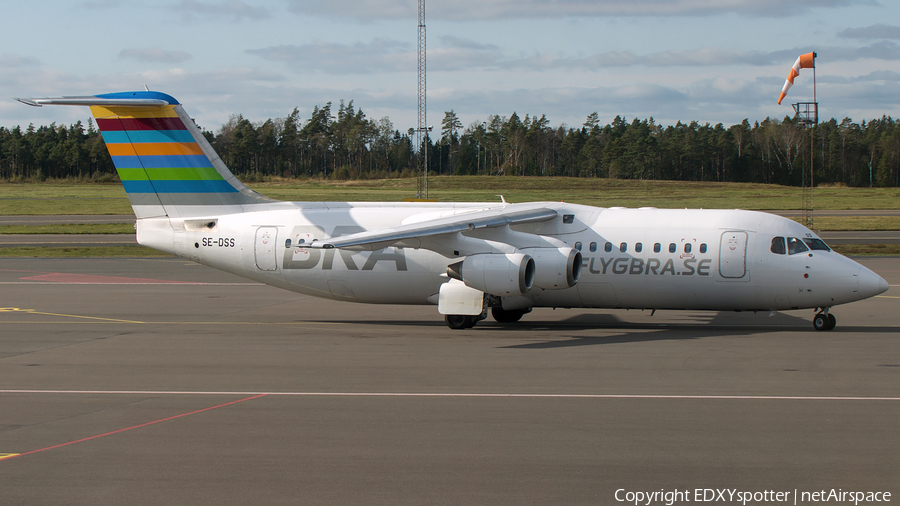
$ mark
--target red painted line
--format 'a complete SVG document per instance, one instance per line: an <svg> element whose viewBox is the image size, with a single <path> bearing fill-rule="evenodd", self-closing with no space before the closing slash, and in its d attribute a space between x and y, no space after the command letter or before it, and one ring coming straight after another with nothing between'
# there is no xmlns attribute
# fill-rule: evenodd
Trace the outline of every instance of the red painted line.
<svg viewBox="0 0 900 506"><path fill-rule="evenodd" d="M180 418L199 413L216 409L266 396L269 394L258 394L250 397L206 408L150 422L97 435L65 443L23 453L3 459L4 460L9 460L20 457L63 447L115 434L140 428L155 424Z"/></svg>

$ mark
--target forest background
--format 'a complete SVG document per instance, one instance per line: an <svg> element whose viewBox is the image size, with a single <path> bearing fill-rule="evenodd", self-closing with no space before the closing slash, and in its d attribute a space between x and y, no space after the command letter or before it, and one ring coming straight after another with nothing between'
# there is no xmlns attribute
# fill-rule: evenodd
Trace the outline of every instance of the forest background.
<svg viewBox="0 0 900 506"><path fill-rule="evenodd" d="M771 119L728 126L694 121L667 126L658 125L652 118L627 120L620 116L602 127L597 112L588 115L582 127L551 126L545 115L490 115L486 121L464 127L453 110L445 112L439 129L434 129L426 140L430 175L506 175L761 183L799 186L809 183L808 169L812 155L814 183L863 187L900 187L900 125L890 117L855 123L849 118L827 120L810 129L795 118ZM332 102L313 108L310 118L301 121L298 107L285 117L253 123L238 113L215 132L200 128L229 168L245 182L263 181L274 176L287 178L378 179L415 177L421 162L414 149L414 130L397 131L388 117L370 121L363 110L341 100L335 112ZM51 179L112 182L118 179L105 145L91 118L85 124L0 128L0 181L40 181Z"/></svg>

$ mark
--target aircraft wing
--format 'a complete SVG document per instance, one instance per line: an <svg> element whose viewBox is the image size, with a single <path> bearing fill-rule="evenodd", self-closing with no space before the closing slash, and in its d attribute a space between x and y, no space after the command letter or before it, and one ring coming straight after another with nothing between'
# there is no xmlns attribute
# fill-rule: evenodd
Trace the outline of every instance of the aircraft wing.
<svg viewBox="0 0 900 506"><path fill-rule="evenodd" d="M400 243L405 246L417 247L415 239L465 231L552 220L558 216L557 211L540 205L526 204L515 204L501 207L393 227L373 230L329 239L313 243L310 247L323 249L342 248L357 250L376 250Z"/></svg>

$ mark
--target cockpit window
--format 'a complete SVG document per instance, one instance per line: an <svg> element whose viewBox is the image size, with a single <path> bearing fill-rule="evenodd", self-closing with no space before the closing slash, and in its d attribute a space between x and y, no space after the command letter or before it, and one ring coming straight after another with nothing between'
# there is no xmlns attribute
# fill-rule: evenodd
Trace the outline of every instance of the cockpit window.
<svg viewBox="0 0 900 506"><path fill-rule="evenodd" d="M812 250L817 250L832 251L821 239L815 238L804 238L803 240L808 246Z"/></svg>
<svg viewBox="0 0 900 506"><path fill-rule="evenodd" d="M786 254L785 241L784 237L773 237L771 244L771 252L777 254L783 255Z"/></svg>
<svg viewBox="0 0 900 506"><path fill-rule="evenodd" d="M792 255L808 251L809 249L800 239L792 237L787 239L788 253Z"/></svg>

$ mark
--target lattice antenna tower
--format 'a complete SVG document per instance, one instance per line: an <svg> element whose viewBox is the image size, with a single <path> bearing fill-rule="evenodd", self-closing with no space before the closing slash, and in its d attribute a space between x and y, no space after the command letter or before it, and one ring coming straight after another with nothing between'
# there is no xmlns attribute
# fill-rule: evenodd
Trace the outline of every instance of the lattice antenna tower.
<svg viewBox="0 0 900 506"><path fill-rule="evenodd" d="M420 157L421 175L418 179L417 198L428 198L428 192L427 178L428 172L427 139L426 98L426 36L425 13L425 0L418 0L418 84L417 88L418 106L418 119L416 133L416 142Z"/></svg>

